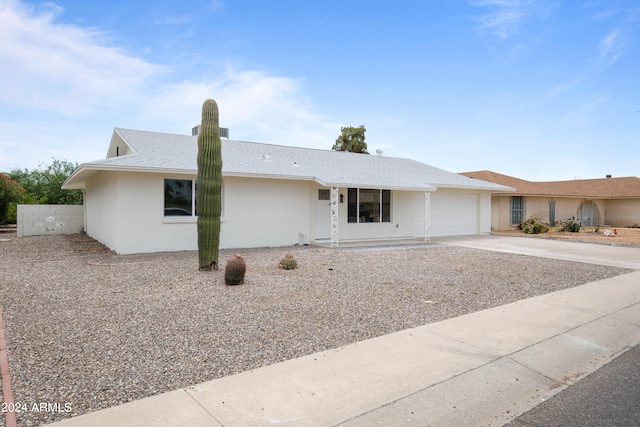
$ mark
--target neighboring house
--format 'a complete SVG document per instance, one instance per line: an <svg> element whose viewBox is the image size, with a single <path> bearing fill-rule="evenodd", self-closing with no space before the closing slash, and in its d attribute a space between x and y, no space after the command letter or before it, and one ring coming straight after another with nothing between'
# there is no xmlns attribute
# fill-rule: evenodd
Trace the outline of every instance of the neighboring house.
<svg viewBox="0 0 640 427"><path fill-rule="evenodd" d="M344 241L427 238L434 236L488 234L491 226L491 192L510 190L501 185L468 178L408 159L229 140L223 139L221 248L271 247L330 241L333 247ZM115 128L106 159L81 164L64 183L63 189L84 189L86 232L120 254L197 249L197 209L195 196L197 171L197 136L181 135Z"/></svg>
<svg viewBox="0 0 640 427"><path fill-rule="evenodd" d="M606 178L547 182L532 182L486 170L462 173L462 175L515 188L515 192L508 192L497 191L492 194L492 229L497 231L514 229L526 219L533 217L549 223L575 218L584 226L605 225L621 227L640 224L640 178L632 177L612 178L609 174Z"/></svg>

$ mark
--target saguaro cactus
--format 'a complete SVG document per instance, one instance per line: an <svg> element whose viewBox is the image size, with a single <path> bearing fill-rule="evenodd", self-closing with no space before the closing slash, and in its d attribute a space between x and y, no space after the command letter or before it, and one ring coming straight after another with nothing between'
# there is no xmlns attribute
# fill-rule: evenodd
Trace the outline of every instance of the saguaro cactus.
<svg viewBox="0 0 640 427"><path fill-rule="evenodd" d="M219 115L217 103L212 99L208 99L203 103L201 124L198 136L198 152L197 163L198 167L197 182L197 195L196 199L197 207L198 250L200 270L209 271L218 269L218 259L221 209L222 164L221 143L219 131Z"/></svg>

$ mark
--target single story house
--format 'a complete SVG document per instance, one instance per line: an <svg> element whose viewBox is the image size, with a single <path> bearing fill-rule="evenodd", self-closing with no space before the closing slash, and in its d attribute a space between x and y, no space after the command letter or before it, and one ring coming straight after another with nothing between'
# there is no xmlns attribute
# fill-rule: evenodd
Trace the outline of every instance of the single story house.
<svg viewBox="0 0 640 427"><path fill-rule="evenodd" d="M273 247L331 241L331 247L346 241L428 238L432 236L489 234L491 224L491 193L511 190L505 186L470 178L408 159L222 139L222 204L220 248ZM120 254L189 250L197 250L197 208L196 204L197 152L197 135L182 135L115 128L105 159L81 164L62 185L66 189L83 189L85 194L85 229L88 234Z"/></svg>
<svg viewBox="0 0 640 427"><path fill-rule="evenodd" d="M625 227L640 224L640 177L626 177L614 178L609 175L600 179L582 179L562 181L534 182L524 180L490 171L463 172L462 175L515 188L515 192L495 191L492 195L492 230L499 231L515 229L526 219L533 217L549 223L575 218L584 226L606 225L620 227Z"/></svg>

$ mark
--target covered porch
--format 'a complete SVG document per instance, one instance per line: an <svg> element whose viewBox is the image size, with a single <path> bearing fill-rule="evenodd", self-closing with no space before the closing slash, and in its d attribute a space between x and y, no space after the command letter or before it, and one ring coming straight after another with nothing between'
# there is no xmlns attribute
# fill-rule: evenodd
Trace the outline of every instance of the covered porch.
<svg viewBox="0 0 640 427"><path fill-rule="evenodd" d="M360 249L364 250L369 249L373 250L382 249L408 249L422 247L429 247L442 246L442 243L434 241L427 241L423 238L407 238L403 239L378 239L351 241L340 241L338 246L332 246L330 241L322 241L311 243L311 246L329 248L333 247L340 249Z"/></svg>
<svg viewBox="0 0 640 427"><path fill-rule="evenodd" d="M435 188L424 191L397 189L326 186L317 189L317 207L311 221L317 229L309 243L319 246L336 247L343 245L356 245L367 246L372 242L398 242L402 244L420 242L429 242L431 234L431 193Z"/></svg>

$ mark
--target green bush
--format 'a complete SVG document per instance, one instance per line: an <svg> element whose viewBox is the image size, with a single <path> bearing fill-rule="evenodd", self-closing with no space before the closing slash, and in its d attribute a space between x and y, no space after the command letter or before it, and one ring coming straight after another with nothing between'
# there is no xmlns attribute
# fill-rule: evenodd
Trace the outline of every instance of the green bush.
<svg viewBox="0 0 640 427"><path fill-rule="evenodd" d="M539 220L532 217L526 221L522 223L520 227L525 234L536 234L543 233L548 231L548 225L544 224Z"/></svg>
<svg viewBox="0 0 640 427"><path fill-rule="evenodd" d="M563 221L558 223L559 229L558 231L563 232L579 232L581 227L579 223L580 222L578 222L574 220L566 220L568 221Z"/></svg>
<svg viewBox="0 0 640 427"><path fill-rule="evenodd" d="M7 211L5 218L7 224L17 224L17 203L13 202L9 203Z"/></svg>
<svg viewBox="0 0 640 427"><path fill-rule="evenodd" d="M61 187L64 182L79 165L65 160L60 161L52 158L52 163L48 165L40 162L38 169L14 169L9 172L9 176L23 187L25 191L25 200L19 202L25 204L71 204L78 205L83 203L83 197L82 190L63 190Z"/></svg>
<svg viewBox="0 0 640 427"><path fill-rule="evenodd" d="M8 222L15 223L15 217L11 220L8 215L12 205L14 205L22 200L25 190L18 182L12 179L9 175L0 172L0 224L4 224Z"/></svg>

